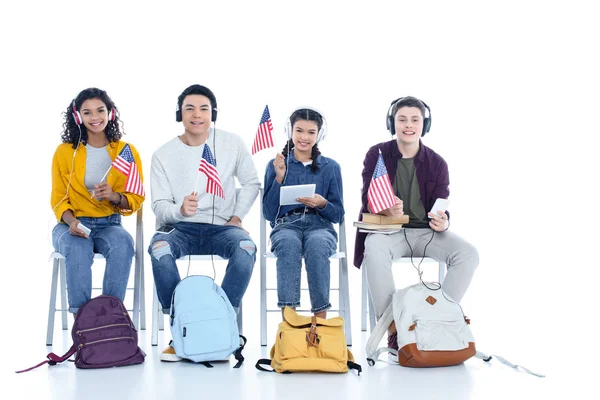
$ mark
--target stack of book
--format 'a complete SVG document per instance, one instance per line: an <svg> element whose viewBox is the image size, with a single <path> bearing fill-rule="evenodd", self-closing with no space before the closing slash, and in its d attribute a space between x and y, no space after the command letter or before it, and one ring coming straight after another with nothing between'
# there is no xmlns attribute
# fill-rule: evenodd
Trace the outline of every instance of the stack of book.
<svg viewBox="0 0 600 400"><path fill-rule="evenodd" d="M401 229L403 224L409 223L409 219L408 215L396 216L388 216L366 213L362 213L362 221L358 221L353 224L356 227L361 231L366 232L395 232Z"/></svg>

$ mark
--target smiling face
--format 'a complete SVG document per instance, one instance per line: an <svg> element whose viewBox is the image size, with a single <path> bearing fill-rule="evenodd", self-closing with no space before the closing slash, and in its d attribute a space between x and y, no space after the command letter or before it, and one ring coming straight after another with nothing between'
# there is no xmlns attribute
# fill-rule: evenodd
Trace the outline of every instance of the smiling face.
<svg viewBox="0 0 600 400"><path fill-rule="evenodd" d="M403 144L411 144L418 143L423 131L423 116L420 109L416 107L401 107L396 112L394 117L395 125L395 131L398 141Z"/></svg>
<svg viewBox="0 0 600 400"><path fill-rule="evenodd" d="M294 124L292 130L292 138L294 145L294 154L297 159L308 157L310 159L313 147L317 141L318 133L319 129L317 124L315 121L301 120L297 120Z"/></svg>
<svg viewBox="0 0 600 400"><path fill-rule="evenodd" d="M98 134L103 133L108 123L108 111L107 107L103 101L97 98L93 98L84 101L80 108L80 112L84 125L87 130L88 134Z"/></svg>
<svg viewBox="0 0 600 400"><path fill-rule="evenodd" d="M211 123L211 110L212 106L209 99L205 96L201 95L188 95L183 100L181 109L182 119L186 134L194 136L208 136Z"/></svg>

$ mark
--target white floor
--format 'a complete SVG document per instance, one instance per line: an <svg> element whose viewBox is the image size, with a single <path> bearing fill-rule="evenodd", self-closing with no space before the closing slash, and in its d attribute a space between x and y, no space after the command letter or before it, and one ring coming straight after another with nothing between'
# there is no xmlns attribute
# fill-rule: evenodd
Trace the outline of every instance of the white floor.
<svg viewBox="0 0 600 400"><path fill-rule="evenodd" d="M184 398L284 398L288 399L327 398L419 398L434 399L545 398L561 392L575 394L584 390L584 384L591 384L591 370L563 363L570 360L570 353L560 354L555 351L542 351L548 339L543 333L547 325L536 326L533 321L522 335L511 329L512 334L502 336L503 329L492 319L472 323L474 334L481 350L485 352L496 352L517 364L521 364L537 372L548 374L543 379L510 369L495 360L489 363L474 359L455 367L428 369L412 369L381 362L370 368L365 361L364 347L369 334L360 331L360 274L352 267L351 274L353 353L364 369L360 377L354 371L346 374L296 374L285 375L258 371L254 365L257 359L267 357L270 347L260 347L257 282L258 274L254 276L245 299L244 332L249 341L244 353L246 360L241 369L233 369L234 361L218 364L212 369L191 363L162 363L158 356L170 337L169 331L159 333L159 346L151 347L150 293L147 293L147 330L139 333L139 344L148 355L143 365L99 370L79 370L70 362L51 367L45 365L33 371L17 375L13 371L31 366L45 359L45 355L50 351L61 354L67 350L71 342L70 331L62 331L56 322L54 345L50 348L45 347L46 297L39 294L40 308L16 319L22 326L20 331L9 331L6 318L2 324L3 343L9 348L1 365L3 381L1 393L11 393L10 398L20 397L35 399L147 399ZM279 316L273 313L269 317L269 344L275 334ZM47 293L47 282L29 290ZM472 320L477 321L478 309L473 305ZM594 396L575 395L571 398L593 398ZM151 282L151 274L147 270L147 282ZM517 326L520 320L516 318L514 322Z"/></svg>

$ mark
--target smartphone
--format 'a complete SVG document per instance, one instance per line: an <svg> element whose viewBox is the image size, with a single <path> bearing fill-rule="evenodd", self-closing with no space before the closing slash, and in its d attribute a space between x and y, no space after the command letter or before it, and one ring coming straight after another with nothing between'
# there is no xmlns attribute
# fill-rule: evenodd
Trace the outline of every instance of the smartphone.
<svg viewBox="0 0 600 400"><path fill-rule="evenodd" d="M157 230L158 233L162 233L167 234L171 233L175 228L171 225L161 225Z"/></svg>
<svg viewBox="0 0 600 400"><path fill-rule="evenodd" d="M447 199L442 199L438 198L429 212L437 216L439 215L437 212L438 210L444 212L446 211L449 205L449 200Z"/></svg>
<svg viewBox="0 0 600 400"><path fill-rule="evenodd" d="M77 228L81 230L82 230L88 237L91 232L91 230L86 226L81 223L80 222L77 226Z"/></svg>

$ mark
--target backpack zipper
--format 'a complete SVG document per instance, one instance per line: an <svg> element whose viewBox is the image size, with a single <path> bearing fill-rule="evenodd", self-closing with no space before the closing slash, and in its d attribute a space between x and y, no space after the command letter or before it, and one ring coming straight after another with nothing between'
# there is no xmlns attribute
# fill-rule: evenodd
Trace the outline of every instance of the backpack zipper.
<svg viewBox="0 0 600 400"><path fill-rule="evenodd" d="M98 327L81 330L77 330L76 332L79 336L80 335L85 332L95 331L101 329L119 326L130 326L130 324L126 323L122 323L120 324L112 324Z"/></svg>
<svg viewBox="0 0 600 400"><path fill-rule="evenodd" d="M118 337L116 338L110 338L98 340L90 342L84 343L78 345L78 349L80 349L86 346L94 344L103 342L119 340L126 339L130 339L134 340L134 338L132 337Z"/></svg>

